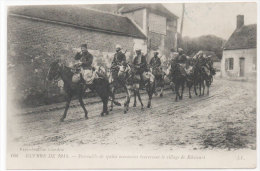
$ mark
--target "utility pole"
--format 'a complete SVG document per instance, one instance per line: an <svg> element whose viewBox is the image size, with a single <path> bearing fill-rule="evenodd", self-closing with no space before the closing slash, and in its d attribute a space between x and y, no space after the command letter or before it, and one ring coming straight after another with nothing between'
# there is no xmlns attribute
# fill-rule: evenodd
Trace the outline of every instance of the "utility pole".
<svg viewBox="0 0 260 171"><path fill-rule="evenodd" d="M182 7L182 17L181 22L180 35L180 42L179 40L180 44L179 47L182 43L182 37L183 27L184 17L185 5L183 2Z"/></svg>

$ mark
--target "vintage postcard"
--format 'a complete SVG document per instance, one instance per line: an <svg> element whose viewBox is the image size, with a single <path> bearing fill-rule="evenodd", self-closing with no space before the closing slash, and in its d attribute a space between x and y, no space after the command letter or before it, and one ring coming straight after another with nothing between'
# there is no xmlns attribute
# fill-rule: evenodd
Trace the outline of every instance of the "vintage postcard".
<svg viewBox="0 0 260 171"><path fill-rule="evenodd" d="M257 20L257 1L245 2L177 2L157 3L142 2L138 3L85 4L20 4L6 3L7 31L7 114L6 167L13 170L22 169L159 169L192 168L256 168L257 144Z"/></svg>

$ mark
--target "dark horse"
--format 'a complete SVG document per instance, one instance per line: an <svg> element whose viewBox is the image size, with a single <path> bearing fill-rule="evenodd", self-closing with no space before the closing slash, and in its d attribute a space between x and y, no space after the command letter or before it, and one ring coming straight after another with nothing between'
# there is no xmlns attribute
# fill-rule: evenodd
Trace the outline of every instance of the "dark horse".
<svg viewBox="0 0 260 171"><path fill-rule="evenodd" d="M178 101L178 97L181 101L183 97L183 93L186 79L186 75L184 74L185 72L184 68L179 64L176 62L171 62L170 66L168 67L171 67L167 70L169 70L169 74L168 76L170 80L174 83L175 87L176 97L175 101ZM181 88L181 95L179 92L180 86Z"/></svg>
<svg viewBox="0 0 260 171"><path fill-rule="evenodd" d="M67 112L69 108L70 103L73 96L77 96L79 100L80 104L84 111L85 115L85 119L88 119L88 112L85 107L82 99L85 92L86 88L88 88L95 92L99 95L102 100L103 104L103 109L101 113L101 116L105 115L103 114L108 114L108 111L107 106L109 98L112 94L109 87L109 83L107 79L101 78L94 79L92 84L86 85L83 80L81 80L75 83L72 80L74 73L73 71L72 73L72 68L70 68L61 63L57 60L51 64L47 77L48 80L58 79L59 77L63 80L64 84L64 89L67 95L65 110L60 120L62 122L66 118ZM115 103L116 105L120 105L121 104Z"/></svg>
<svg viewBox="0 0 260 171"><path fill-rule="evenodd" d="M197 96L197 87L199 84L199 89L200 91L199 96L203 96L204 94L205 87L205 83L206 83L207 89L207 95L209 95L209 88L211 84L212 78L212 77L208 68L205 66L200 65L198 61L196 64L195 62L194 69L194 91Z"/></svg>
<svg viewBox="0 0 260 171"><path fill-rule="evenodd" d="M140 90L140 86L141 80L140 76L137 72L135 67L128 64L126 65L121 65L119 68L118 76L121 83L122 84L126 87L127 96L126 99L124 106L125 106L124 112L125 114L128 110L130 101L131 93L132 90L134 93L134 103L133 107L136 107L136 95L141 105L141 109L143 109L143 105L139 90ZM151 106L151 102L152 96L154 92L155 87L154 76L151 74L153 73L145 72L144 72L142 76L143 76L143 82L144 80L146 90L149 98L148 101L147 108L150 108Z"/></svg>

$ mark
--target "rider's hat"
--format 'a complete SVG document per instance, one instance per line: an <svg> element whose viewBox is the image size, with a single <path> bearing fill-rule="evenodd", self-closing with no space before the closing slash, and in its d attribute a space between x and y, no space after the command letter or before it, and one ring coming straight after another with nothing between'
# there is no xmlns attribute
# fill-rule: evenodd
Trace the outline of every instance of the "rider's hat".
<svg viewBox="0 0 260 171"><path fill-rule="evenodd" d="M178 52L180 52L184 50L182 48L178 48Z"/></svg>
<svg viewBox="0 0 260 171"><path fill-rule="evenodd" d="M160 53L157 51L153 51L155 52L153 53L158 55Z"/></svg>
<svg viewBox="0 0 260 171"><path fill-rule="evenodd" d="M86 44L81 44L81 47L83 47L87 48L87 44L85 43Z"/></svg>
<svg viewBox="0 0 260 171"><path fill-rule="evenodd" d="M117 44L116 47L116 49L122 49L121 46L122 45Z"/></svg>
<svg viewBox="0 0 260 171"><path fill-rule="evenodd" d="M142 49L138 48L137 47L136 52L141 52L141 50Z"/></svg>

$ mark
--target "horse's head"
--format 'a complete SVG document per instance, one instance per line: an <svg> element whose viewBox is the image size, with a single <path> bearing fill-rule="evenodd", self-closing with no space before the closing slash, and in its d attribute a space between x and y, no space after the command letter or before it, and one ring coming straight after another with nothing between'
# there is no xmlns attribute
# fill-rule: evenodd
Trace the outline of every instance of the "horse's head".
<svg viewBox="0 0 260 171"><path fill-rule="evenodd" d="M59 60L55 60L57 61L52 62L48 71L47 78L49 81L53 80L58 79L59 75L60 68L60 64Z"/></svg>
<svg viewBox="0 0 260 171"><path fill-rule="evenodd" d="M118 76L120 77L124 77L128 74L126 73L130 73L131 69L129 65L120 65L119 68Z"/></svg>

